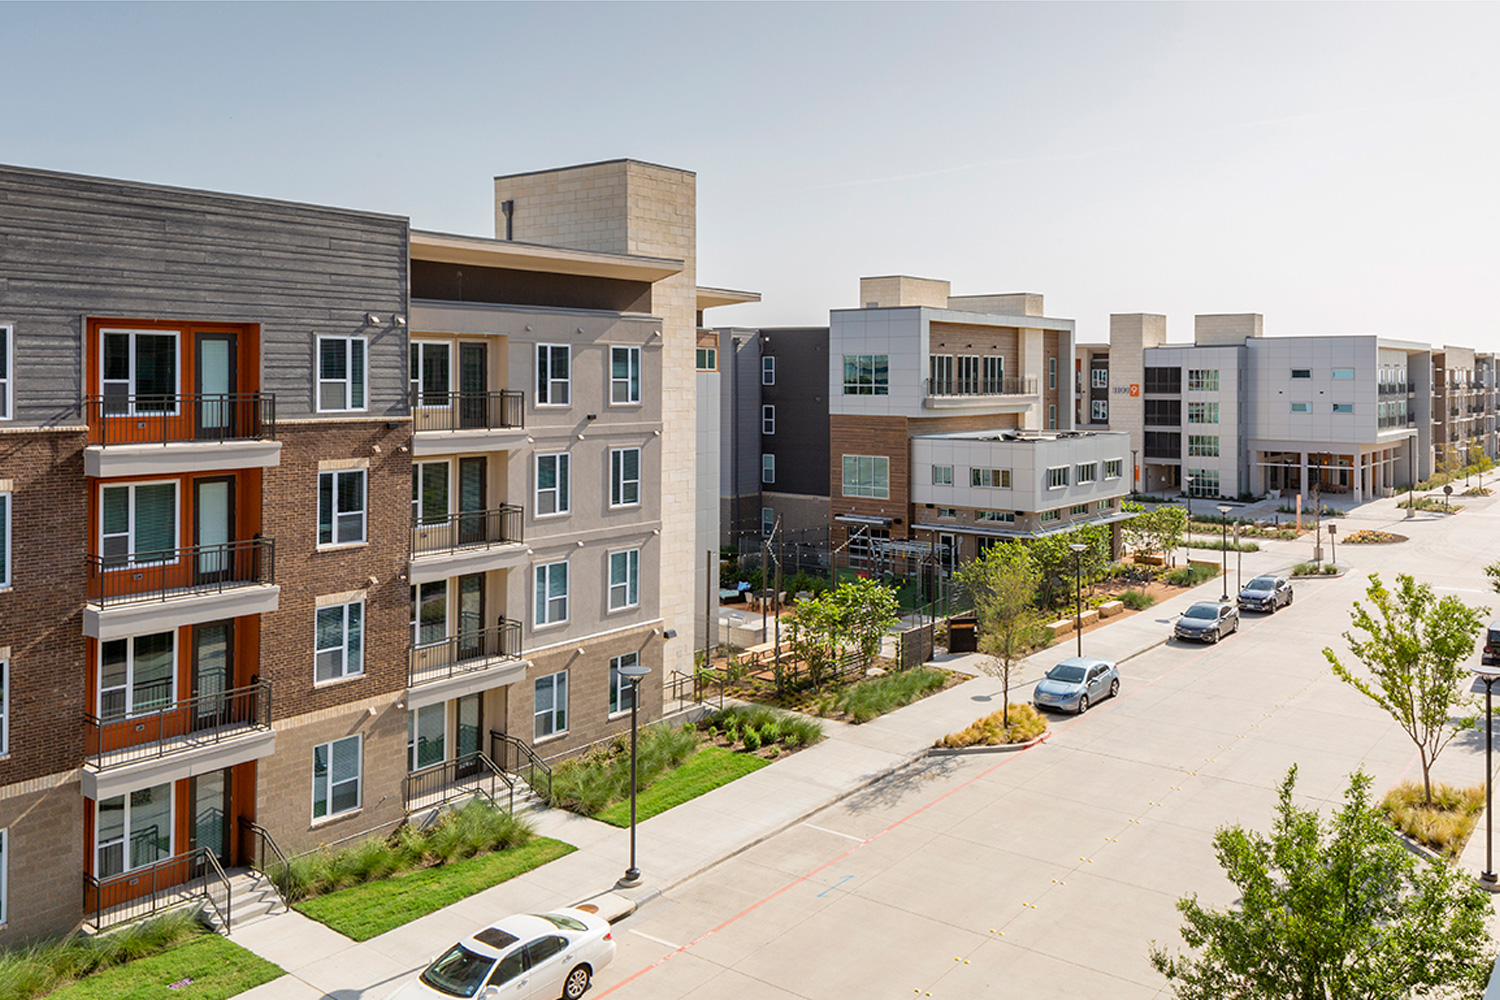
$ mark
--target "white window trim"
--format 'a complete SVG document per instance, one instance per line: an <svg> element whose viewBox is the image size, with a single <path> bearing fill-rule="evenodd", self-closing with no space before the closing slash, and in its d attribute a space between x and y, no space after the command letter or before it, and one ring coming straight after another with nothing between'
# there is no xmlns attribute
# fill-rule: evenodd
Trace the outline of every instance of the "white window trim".
<svg viewBox="0 0 1500 1000"><path fill-rule="evenodd" d="M931 475L932 485L939 486L953 486L954 465L947 465L933 464L931 467ZM939 470L946 470L946 478L939 478Z"/></svg>
<svg viewBox="0 0 1500 1000"><path fill-rule="evenodd" d="M106 334L129 334L131 344L129 352L129 373L125 382L127 397L137 396L137 379L135 341L136 335L171 336L174 342L174 398L180 397L182 381L182 336L179 330L122 328L100 328L98 336L100 388L101 395L105 395L104 363ZM174 416L179 414L181 408L175 405L171 410L151 411L152 416ZM132 401L125 411L114 416L132 416L137 414Z"/></svg>
<svg viewBox="0 0 1500 1000"><path fill-rule="evenodd" d="M766 507L761 507L760 527L762 537L769 537L774 532L775 524L775 515L774 508Z"/></svg>
<svg viewBox="0 0 1500 1000"><path fill-rule="evenodd" d="M412 738L420 731L416 721L421 712L434 708L441 708L443 715L443 725L442 740L443 754L441 760L420 767L432 767L449 760L448 752L450 747L454 746L450 715L445 702L438 702L408 710L408 736L407 759L408 774L420 769L417 760L418 743Z"/></svg>
<svg viewBox="0 0 1500 1000"><path fill-rule="evenodd" d="M327 756L328 764L326 777L325 800L329 811L322 816L316 816L316 808L318 789L315 763L313 767L313 778L310 811L314 826L356 814L362 810L363 800L363 735L358 732L349 736L313 746L314 762L318 747L328 747ZM356 780L356 801L354 806L336 813L331 811L333 807L333 748L335 744L343 742L350 739L357 740L359 749L358 755L359 767Z"/></svg>
<svg viewBox="0 0 1500 1000"><path fill-rule="evenodd" d="M1061 467L1048 467L1046 470L1046 490L1066 489L1068 487L1070 478L1070 466L1063 466ZM1061 482L1054 484L1053 472L1062 472Z"/></svg>
<svg viewBox="0 0 1500 1000"><path fill-rule="evenodd" d="M369 530L369 483L368 468L320 470L318 474L318 493L315 501L317 525L317 549L322 550L355 547L368 544ZM342 510L338 507L339 495L339 476L356 474L362 477L364 485L362 491L363 505L359 510L361 517L360 538L340 541L338 527L340 514L353 514L354 510ZM331 477L333 482L333 503L330 542L322 541L321 503L322 483L324 477Z"/></svg>
<svg viewBox="0 0 1500 1000"><path fill-rule="evenodd" d="M1091 388L1104 388L1108 387L1108 368L1091 368Z"/></svg>
<svg viewBox="0 0 1500 1000"><path fill-rule="evenodd" d="M103 639L96 642L96 690L95 717L107 722L116 722L121 720L157 714L176 704L177 684L179 673L179 647L177 629L173 628L154 633L147 633L111 639ZM169 676L170 683L167 701L158 707L137 711L134 702L136 665L135 654L135 639L158 634L165 634L171 637L171 664ZM103 675L103 654L105 645L113 640L126 643L126 665L124 686L126 707L123 715L104 720L103 696L106 692Z"/></svg>
<svg viewBox="0 0 1500 1000"><path fill-rule="evenodd" d="M415 379L408 377L408 387L412 394L412 406L433 410L450 409L449 402L454 391L454 345L451 341L441 340L420 340L412 339L409 344L408 366L413 356L417 358L417 374ZM442 403L430 404L423 401L423 397L428 390L425 385L425 368L423 357L429 349L441 347L447 359L448 381L448 390L443 393L444 399Z"/></svg>
<svg viewBox="0 0 1500 1000"><path fill-rule="evenodd" d="M412 464L418 494L412 501L413 524L417 526L427 525L432 526L447 523L452 517L455 485L453 463L446 459L414 460ZM440 513L423 510L425 486L425 472L426 466L441 465L445 467L445 478L447 500L446 509Z"/></svg>
<svg viewBox="0 0 1500 1000"><path fill-rule="evenodd" d="M1076 484L1081 485L1091 484L1098 481L1098 466L1097 462L1084 462L1082 463L1077 463L1075 468ZM1085 479L1085 474L1089 477Z"/></svg>
<svg viewBox="0 0 1500 1000"><path fill-rule="evenodd" d="M841 495L848 497L854 497L870 499L889 499L889 456L875 455L856 455L846 454L841 456ZM847 459L856 459L856 472L858 468L857 460L867 458L872 459L872 475L869 494L859 492L849 493L848 488L848 479L842 475ZM875 462L886 461L886 489L884 494L878 493L875 484ZM855 484L856 491L860 489L860 483L857 478Z"/></svg>
<svg viewBox="0 0 1500 1000"><path fill-rule="evenodd" d="M3 548L3 565L0 565L0 590L9 590L12 586L12 535L14 496L13 491L2 491L0 495L3 499L4 515L0 521L3 525L4 537L0 541L0 548Z"/></svg>
<svg viewBox="0 0 1500 1000"><path fill-rule="evenodd" d="M449 607L448 600L448 579L411 583L412 595L410 617L410 646L416 650L444 644L449 640L449 626L446 612ZM443 588L443 600L445 611L442 637L432 642L424 643L420 641L421 618L420 613L423 600L421 596L423 589L434 584L441 584Z"/></svg>
<svg viewBox="0 0 1500 1000"><path fill-rule="evenodd" d="M624 705L623 694L634 687L627 676L619 673L620 667L629 665L639 666L639 654L634 651L610 658L610 674L614 679L614 685L609 689L614 706L608 710L609 719L614 719L630 714L631 706Z"/></svg>
<svg viewBox="0 0 1500 1000"><path fill-rule="evenodd" d="M569 700L571 687L567 679L568 671L564 670L535 678L533 682L533 726L532 731L534 744L550 741L566 735L569 731L571 716ZM551 682L553 698L553 706L549 711L554 717L554 725L558 707L557 690L559 677L563 678L562 727L540 736L536 735L536 722L541 713L537 710L535 698L536 686L543 681Z"/></svg>
<svg viewBox="0 0 1500 1000"><path fill-rule="evenodd" d="M119 876L139 869L131 864L131 856L130 847L132 839L131 820L130 791L118 796L108 796L95 802L95 809L93 847L93 868L97 878L99 870L100 832L99 811L102 802L114 798L122 798L124 802L124 823L122 829L122 867ZM166 858L175 857L176 794L173 781L158 783L168 787L168 842ZM138 867L148 867L149 863ZM158 784L145 787L158 787Z"/></svg>
<svg viewBox="0 0 1500 1000"><path fill-rule="evenodd" d="M315 686L340 682L364 675L365 651L367 644L367 615L364 600L359 600L342 604L322 606L315 609L314 624L314 680ZM319 616L337 609L341 615L341 640L339 645L325 648L318 645L317 621ZM350 669L350 607L360 607L360 659L357 669ZM324 678L318 677L318 658L321 653L339 650L341 664L339 672L333 676Z"/></svg>
<svg viewBox="0 0 1500 1000"><path fill-rule="evenodd" d="M761 478L761 483L770 485L775 483L776 470L775 469L775 454L771 453L762 453Z"/></svg>
<svg viewBox="0 0 1500 1000"><path fill-rule="evenodd" d="M776 356L772 355L762 355L761 378L761 384L764 386L772 386L776 385Z"/></svg>
<svg viewBox="0 0 1500 1000"><path fill-rule="evenodd" d="M606 606L609 613L631 610L640 608L640 548L612 551L607 557L606 588ZM616 556L624 556L626 576L624 583L615 584L613 572ZM623 586L625 603L615 604L615 588ZM629 599L632 583L635 594L634 602Z"/></svg>
<svg viewBox="0 0 1500 1000"><path fill-rule="evenodd" d="M11 700L9 687L11 678L10 661L8 656L0 659L0 759L9 755L9 739L11 732L10 718ZM4 923L4 872L0 869L0 924ZM0 846L2 852L4 846Z"/></svg>
<svg viewBox="0 0 1500 1000"><path fill-rule="evenodd" d="M642 348L638 346L611 345L610 349L609 370L609 385L608 406L623 407L641 406L644 393L644 377ZM628 356L626 377L622 380L614 375L614 355L616 351L626 351ZM618 401L615 396L616 385L624 385L627 399ZM635 394L634 398L629 398L632 372L634 376Z"/></svg>
<svg viewBox="0 0 1500 1000"><path fill-rule="evenodd" d="M548 563L539 563L534 565L531 580L533 592L531 614L533 631L566 625L570 621L571 607L571 573L570 562L567 558ZM550 610L548 620L539 622L536 615L537 607L537 572L547 570L547 583L550 584L551 568L559 565L565 567L564 572L566 586L562 597L564 612L562 618L550 619ZM544 595L543 608L550 606L551 598Z"/></svg>
<svg viewBox="0 0 1500 1000"><path fill-rule="evenodd" d="M538 391L535 402L536 407L565 408L571 406L571 386L573 369L570 344L537 343L534 355L537 377L536 382ZM558 349L566 352L568 360L568 375L566 379L554 379L551 375L551 350ZM542 366L542 353L545 348L548 352L547 377L547 400L543 401L540 396L540 389ZM554 400L555 389L558 385L563 386L567 399L561 403Z"/></svg>
<svg viewBox="0 0 1500 1000"><path fill-rule="evenodd" d="M367 412L369 404L369 343L366 337L317 336L314 363L314 391L316 412L325 413L350 412ZM346 375L344 379L323 379L321 370L324 341L337 341L344 344ZM358 406L351 405L354 366L351 360L352 342L357 340L363 344L360 368L364 390L364 402ZM342 382L344 389L343 395L345 406L338 408L323 408L322 388L325 382L331 384Z"/></svg>
<svg viewBox="0 0 1500 1000"><path fill-rule="evenodd" d="M1105 472L1104 479L1108 480L1122 478L1123 474L1123 458L1117 459L1109 459L1105 460ZM1111 474L1112 467L1116 470Z"/></svg>
<svg viewBox="0 0 1500 1000"><path fill-rule="evenodd" d="M182 517L181 479L157 479L127 483L107 483L100 486L97 534L99 558L104 559L104 534L103 529L104 511L103 496L105 490L127 489L128 500L127 511L127 550L125 560L118 565L103 565L104 571L112 572L138 569L142 567L175 565L181 557ZM136 553L136 491L139 487L169 484L173 486L173 555L171 559L146 562L132 558ZM10 535L10 504L7 504L7 546ZM7 573L9 564L7 557Z"/></svg>
<svg viewBox="0 0 1500 1000"><path fill-rule="evenodd" d="M776 409L774 404L764 404L761 408L761 421L762 425L761 432L764 435L774 435L776 432Z"/></svg>
<svg viewBox="0 0 1500 1000"><path fill-rule="evenodd" d="M3 333L5 340L3 351L0 351L0 359L4 365L4 376L0 378L0 420L9 420L13 418L14 390L15 375L14 366L14 351L15 329L13 324L0 324L0 333ZM3 892L4 878L3 871L0 871L0 912L3 912L4 903ZM5 921L0 916L0 925Z"/></svg>
<svg viewBox="0 0 1500 1000"><path fill-rule="evenodd" d="M640 506L642 490L642 448L624 448L610 450L610 492L609 505L611 509L617 509ZM630 452L635 452L637 468L635 479L625 478L625 463L624 456ZM635 485L635 500L625 500L626 486L631 484Z"/></svg>
<svg viewBox="0 0 1500 1000"><path fill-rule="evenodd" d="M541 519L563 517L571 514L571 461L569 452L537 454L533 463L534 488L533 493L533 519ZM546 491L556 494L556 509L547 513L541 513L540 498L544 490L540 486L540 461L545 458L558 458L556 480L560 484ZM562 484L562 465L568 465L566 488Z"/></svg>
<svg viewBox="0 0 1500 1000"><path fill-rule="evenodd" d="M1107 422L1108 418L1108 404L1106 400L1093 400L1091 407L1091 417L1094 422Z"/></svg>

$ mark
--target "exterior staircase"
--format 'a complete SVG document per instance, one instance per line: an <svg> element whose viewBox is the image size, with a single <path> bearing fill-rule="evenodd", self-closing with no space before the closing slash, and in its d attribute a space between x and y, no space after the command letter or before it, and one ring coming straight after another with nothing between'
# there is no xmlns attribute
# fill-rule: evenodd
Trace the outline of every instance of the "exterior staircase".
<svg viewBox="0 0 1500 1000"><path fill-rule="evenodd" d="M206 922L216 933L231 934L249 924L286 911L287 907L274 884L262 874L245 868L236 868L229 871L230 892L228 913L230 924L227 932L213 907L205 907L203 916Z"/></svg>

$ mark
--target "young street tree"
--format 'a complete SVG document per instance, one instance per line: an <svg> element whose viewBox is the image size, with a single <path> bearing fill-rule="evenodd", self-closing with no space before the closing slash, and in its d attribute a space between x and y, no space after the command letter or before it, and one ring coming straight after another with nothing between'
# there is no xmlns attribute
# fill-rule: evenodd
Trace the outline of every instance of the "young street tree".
<svg viewBox="0 0 1500 1000"><path fill-rule="evenodd" d="M1296 767L1284 779L1270 837L1237 826L1221 829L1213 838L1218 861L1241 895L1237 904L1225 910L1206 909L1193 896L1179 900L1183 940L1198 954L1172 956L1152 942L1150 960L1182 1000L1222 1000L1239 997L1261 1000L1397 1000L1475 997L1482 991L1490 970L1492 945L1485 923L1490 906L1487 894L1459 867L1417 858L1402 845L1369 797L1370 778L1360 771L1353 775L1342 807L1326 823L1316 810L1293 804Z"/></svg>
<svg viewBox="0 0 1500 1000"><path fill-rule="evenodd" d="M1426 804L1432 805L1431 767L1458 731L1450 720L1463 698L1461 684L1468 676L1462 662L1471 655L1488 608L1471 608L1452 595L1438 599L1428 584L1417 584L1410 575L1398 574L1394 591L1387 588L1376 573L1371 575L1366 594L1369 608L1356 601L1350 615L1354 628L1368 635L1361 640L1346 632L1342 635L1354 656L1363 663L1370 676L1355 675L1330 647L1322 650L1336 675L1388 711L1418 748L1422 770Z"/></svg>
<svg viewBox="0 0 1500 1000"><path fill-rule="evenodd" d="M1003 693L1002 724L1008 726L1009 689L1013 678L1017 679L1019 661L1043 638L1042 617L1035 604L1040 574L1027 547L1017 541L991 546L982 558L971 561L958 571L957 578L973 597L981 635L979 647L989 657L981 666L986 672L1002 681Z"/></svg>

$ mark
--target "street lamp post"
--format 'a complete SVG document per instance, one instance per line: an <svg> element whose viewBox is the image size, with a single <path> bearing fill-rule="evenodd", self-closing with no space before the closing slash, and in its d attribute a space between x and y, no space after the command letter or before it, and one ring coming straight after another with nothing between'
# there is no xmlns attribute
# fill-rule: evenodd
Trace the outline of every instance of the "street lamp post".
<svg viewBox="0 0 1500 1000"><path fill-rule="evenodd" d="M1227 515L1231 508L1226 505L1219 505L1217 509L1221 515L1221 560L1222 590L1221 601L1228 601L1227 586L1227 546L1228 542L1227 531Z"/></svg>
<svg viewBox="0 0 1500 1000"><path fill-rule="evenodd" d="M631 758L629 866L618 885L631 887L639 884L641 877L636 861L638 741L638 722L639 686L642 679L650 673L650 669L639 665L619 667L618 673L626 677L631 685Z"/></svg>
<svg viewBox="0 0 1500 1000"><path fill-rule="evenodd" d="M1331 563L1336 566L1337 562L1336 557L1336 524L1331 522L1328 527L1330 537Z"/></svg>
<svg viewBox="0 0 1500 1000"><path fill-rule="evenodd" d="M1139 476L1137 459L1138 449L1132 449L1132 471L1131 492L1133 496L1139 494Z"/></svg>
<svg viewBox="0 0 1500 1000"><path fill-rule="evenodd" d="M1081 543L1071 543L1069 547L1075 555L1075 633L1077 637L1077 647L1078 655L1082 657L1081 632L1081 557L1087 546Z"/></svg>
<svg viewBox="0 0 1500 1000"><path fill-rule="evenodd" d="M1485 867L1480 877L1485 883L1496 884L1497 878L1493 863L1492 777L1493 773L1492 762L1493 735L1492 730L1492 686L1500 677L1500 666L1491 666L1481 665L1471 669L1485 685L1486 703L1485 723L1486 749L1485 785L1486 789L1486 854Z"/></svg>

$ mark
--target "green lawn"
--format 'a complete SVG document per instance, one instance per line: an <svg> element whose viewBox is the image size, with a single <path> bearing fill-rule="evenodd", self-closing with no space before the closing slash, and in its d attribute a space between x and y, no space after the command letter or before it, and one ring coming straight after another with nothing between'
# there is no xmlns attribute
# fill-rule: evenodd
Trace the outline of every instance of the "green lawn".
<svg viewBox="0 0 1500 1000"><path fill-rule="evenodd" d="M525 845L353 886L293 904L296 910L359 942L366 940L577 850L573 845L538 836Z"/></svg>
<svg viewBox="0 0 1500 1000"><path fill-rule="evenodd" d="M637 820L644 820L759 769L771 762L753 755L734 752L719 746L708 745L703 747L679 767L666 773L637 796ZM627 799L605 808L593 817L619 827L628 827L630 818L630 803Z"/></svg>
<svg viewBox="0 0 1500 1000"><path fill-rule="evenodd" d="M143 1000L170 997L186 1000L219 1000L230 997L277 978L284 973L279 967L215 934L206 934L159 954L100 972L48 994L49 1000ZM168 985L183 982L180 988L169 990Z"/></svg>

